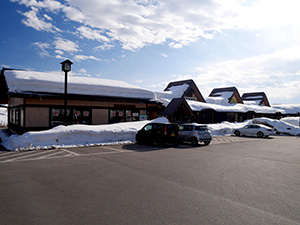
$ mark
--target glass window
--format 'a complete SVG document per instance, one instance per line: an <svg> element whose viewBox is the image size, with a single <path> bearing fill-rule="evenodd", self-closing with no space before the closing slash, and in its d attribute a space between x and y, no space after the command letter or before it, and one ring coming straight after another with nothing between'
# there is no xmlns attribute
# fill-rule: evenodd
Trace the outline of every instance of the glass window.
<svg viewBox="0 0 300 225"><path fill-rule="evenodd" d="M90 110L82 109L73 109L73 124L91 124L91 112Z"/></svg>
<svg viewBox="0 0 300 225"><path fill-rule="evenodd" d="M130 110L126 110L126 122L131 121L133 121L132 115L132 111Z"/></svg>
<svg viewBox="0 0 300 225"><path fill-rule="evenodd" d="M125 121L125 110L110 110L110 123L126 122Z"/></svg>
<svg viewBox="0 0 300 225"><path fill-rule="evenodd" d="M132 112L132 121L139 121L139 112Z"/></svg>
<svg viewBox="0 0 300 225"><path fill-rule="evenodd" d="M145 126L144 130L147 131L152 130L152 125L149 125Z"/></svg>
<svg viewBox="0 0 300 225"><path fill-rule="evenodd" d="M203 131L207 131L209 129L207 127L203 126L197 126L196 125L195 130Z"/></svg>

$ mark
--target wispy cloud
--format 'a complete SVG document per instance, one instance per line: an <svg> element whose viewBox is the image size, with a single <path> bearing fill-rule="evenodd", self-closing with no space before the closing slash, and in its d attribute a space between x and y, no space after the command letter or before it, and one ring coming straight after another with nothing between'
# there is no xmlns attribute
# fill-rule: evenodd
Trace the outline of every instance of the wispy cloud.
<svg viewBox="0 0 300 225"><path fill-rule="evenodd" d="M74 58L74 60L78 61L89 60L102 61L102 59L101 58L97 58L93 56L79 55L75 55Z"/></svg>
<svg viewBox="0 0 300 225"><path fill-rule="evenodd" d="M58 50L66 52L76 52L80 50L78 50L79 46L77 44L72 41L68 40L58 37L57 37L55 41L54 40L55 49Z"/></svg>
<svg viewBox="0 0 300 225"><path fill-rule="evenodd" d="M39 31L45 31L54 33L55 32L60 32L61 30L50 23L49 22L45 22L43 18L38 16L38 9L36 8L32 8L30 11L23 13L25 19L22 20L22 23L29 27L31 27ZM47 17L48 21L50 17ZM45 16L44 17L45 19Z"/></svg>

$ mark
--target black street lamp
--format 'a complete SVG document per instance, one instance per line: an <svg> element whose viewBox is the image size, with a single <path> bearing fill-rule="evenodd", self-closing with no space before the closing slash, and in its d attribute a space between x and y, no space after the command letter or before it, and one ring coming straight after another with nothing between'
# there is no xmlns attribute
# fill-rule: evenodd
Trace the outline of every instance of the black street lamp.
<svg viewBox="0 0 300 225"><path fill-rule="evenodd" d="M66 72L65 73L65 78L64 95L64 125L67 126L67 74L70 70L71 72L71 65L73 64L70 60L66 60L63 62L61 62L62 66L62 71Z"/></svg>

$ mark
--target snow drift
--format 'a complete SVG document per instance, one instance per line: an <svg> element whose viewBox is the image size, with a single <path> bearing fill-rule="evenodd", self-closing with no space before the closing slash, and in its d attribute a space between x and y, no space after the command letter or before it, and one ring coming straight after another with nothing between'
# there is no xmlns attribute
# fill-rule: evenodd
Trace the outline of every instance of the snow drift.
<svg viewBox="0 0 300 225"><path fill-rule="evenodd" d="M61 148L87 146L121 144L131 143L135 142L135 136L138 130L142 128L146 124L150 122L161 122L165 123L169 121L166 118L162 117L151 121L144 121L112 124L108 125L82 125L58 126L49 130L37 132L28 132L22 135L13 135L7 138L0 130L0 136L3 141L2 145L9 150L25 150L42 149ZM208 124L208 127L213 136L218 136L231 135L234 129L240 128L248 124L256 123L263 124L274 127L279 132L283 134L294 135L300 135L300 128L287 123L283 121L274 120L266 118L258 118L240 123L234 123L224 122L217 124Z"/></svg>

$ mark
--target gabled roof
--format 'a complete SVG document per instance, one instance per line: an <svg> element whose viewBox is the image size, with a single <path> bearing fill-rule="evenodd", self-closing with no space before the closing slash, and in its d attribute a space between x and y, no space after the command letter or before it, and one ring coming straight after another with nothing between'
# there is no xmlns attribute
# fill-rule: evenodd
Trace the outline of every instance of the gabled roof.
<svg viewBox="0 0 300 225"><path fill-rule="evenodd" d="M172 100L164 110L162 113L162 115L167 116L174 115L174 114L181 105L183 104L188 112L192 115L193 113L191 109L187 103L186 99L182 97L183 98L176 98L172 99Z"/></svg>
<svg viewBox="0 0 300 225"><path fill-rule="evenodd" d="M18 70L2 69L0 82L1 88L0 94L2 95L6 93L6 97L9 93L10 95L31 94L45 94L62 95L64 92L64 74L48 73L44 72L24 71ZM68 94L72 95L85 96L113 97L120 98L129 98L147 100L155 99L155 93L151 91L129 84L123 81L104 79L85 77L81 77L68 75ZM2 85L5 90L2 92Z"/></svg>
<svg viewBox="0 0 300 225"><path fill-rule="evenodd" d="M246 103L258 105L262 105L270 107L270 104L266 95L264 92L254 92L250 93L245 93L242 95L242 99L244 103Z"/></svg>
<svg viewBox="0 0 300 225"><path fill-rule="evenodd" d="M179 98L183 97L187 98L190 96L188 96L191 92L192 91L194 93L197 100L198 101L202 102L206 102L198 88L194 81L191 79L187 79L189 80L185 80L170 82L168 85L164 90L164 91L168 91L173 87L185 85L189 85L188 86L182 95L183 96L177 96L177 98Z"/></svg>
<svg viewBox="0 0 300 225"><path fill-rule="evenodd" d="M227 87L225 88L217 88L213 89L209 96L210 97L206 100L211 100L214 98L221 98L219 99L223 98L226 104L239 103L243 104L243 102L238 91L236 87ZM214 102L210 101L208 102L212 103ZM222 101L218 101L220 102Z"/></svg>

